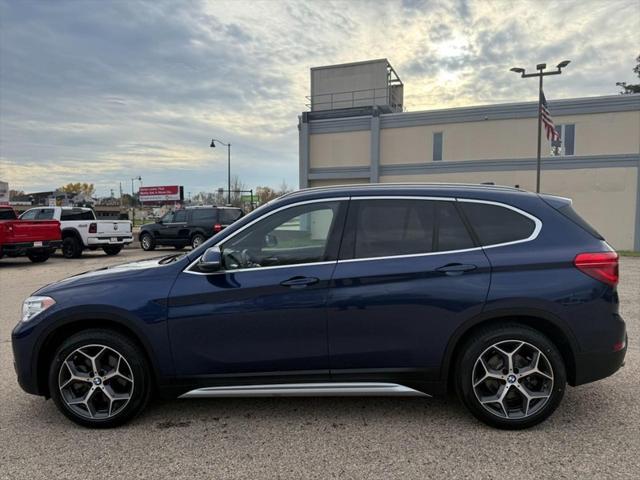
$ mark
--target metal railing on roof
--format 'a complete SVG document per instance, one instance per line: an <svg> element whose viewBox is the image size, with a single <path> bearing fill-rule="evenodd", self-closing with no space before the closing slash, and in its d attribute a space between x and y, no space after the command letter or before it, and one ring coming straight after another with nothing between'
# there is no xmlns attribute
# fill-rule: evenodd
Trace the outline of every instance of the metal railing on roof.
<svg viewBox="0 0 640 480"><path fill-rule="evenodd" d="M311 111L317 111L330 110L342 108L347 108L373 106L389 106L393 112L402 111L402 92L392 86L376 88L312 95L304 97L310 102L305 104Z"/></svg>

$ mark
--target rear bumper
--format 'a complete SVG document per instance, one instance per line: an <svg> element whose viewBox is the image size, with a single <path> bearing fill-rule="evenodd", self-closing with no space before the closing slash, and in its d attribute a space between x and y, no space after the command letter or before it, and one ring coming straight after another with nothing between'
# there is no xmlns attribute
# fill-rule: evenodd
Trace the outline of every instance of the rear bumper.
<svg viewBox="0 0 640 480"><path fill-rule="evenodd" d="M625 333L624 340L624 347L618 351L606 352L587 352L576 355L575 360L576 364L574 386L588 383L605 378L612 375L623 366L628 344L628 338Z"/></svg>
<svg viewBox="0 0 640 480"><path fill-rule="evenodd" d="M22 242L2 245L0 248L3 254L11 256L25 255L26 253L31 252L54 250L61 247L63 241L59 240L45 240L40 242Z"/></svg>
<svg viewBox="0 0 640 480"><path fill-rule="evenodd" d="M133 242L133 236L123 237L117 237L101 236L99 237L89 237L87 240L89 246L95 246L118 245L125 245L129 244Z"/></svg>

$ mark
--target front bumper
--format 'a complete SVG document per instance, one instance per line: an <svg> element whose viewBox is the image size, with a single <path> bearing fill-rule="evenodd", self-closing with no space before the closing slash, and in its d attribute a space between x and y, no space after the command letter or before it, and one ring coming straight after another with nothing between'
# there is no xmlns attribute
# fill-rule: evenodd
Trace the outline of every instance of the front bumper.
<svg viewBox="0 0 640 480"><path fill-rule="evenodd" d="M123 237L117 237L101 236L99 237L89 237L87 240L89 246L95 246L118 245L127 245L133 242L133 236Z"/></svg>

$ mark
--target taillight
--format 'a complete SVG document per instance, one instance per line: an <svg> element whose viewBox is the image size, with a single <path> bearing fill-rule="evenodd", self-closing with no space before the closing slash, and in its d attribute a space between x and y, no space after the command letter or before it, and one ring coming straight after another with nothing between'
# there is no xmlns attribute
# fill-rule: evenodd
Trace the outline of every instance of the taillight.
<svg viewBox="0 0 640 480"><path fill-rule="evenodd" d="M89 233L97 233L97 223L91 223L89 227Z"/></svg>
<svg viewBox="0 0 640 480"><path fill-rule="evenodd" d="M615 252L602 252L598 253L583 253L579 254L575 257L574 264L579 270L586 274L611 286L616 286L619 279L618 254Z"/></svg>
<svg viewBox="0 0 640 480"><path fill-rule="evenodd" d="M216 223L213 228L214 233L216 233L220 232L223 228L221 224Z"/></svg>

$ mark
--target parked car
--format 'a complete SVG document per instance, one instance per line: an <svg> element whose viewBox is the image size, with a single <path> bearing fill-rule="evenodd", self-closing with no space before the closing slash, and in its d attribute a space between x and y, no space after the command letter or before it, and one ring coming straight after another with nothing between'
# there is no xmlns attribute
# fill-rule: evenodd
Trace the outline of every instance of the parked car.
<svg viewBox="0 0 640 480"><path fill-rule="evenodd" d="M124 246L133 242L131 221L113 220L97 220L93 210L89 208L75 207L37 207L25 211L20 218L24 220L39 220L54 219L59 221L62 229L62 252L65 258L80 258L84 249L95 250L101 247L107 255L117 255Z"/></svg>
<svg viewBox="0 0 640 480"><path fill-rule="evenodd" d="M527 428L546 419L559 405L567 384L576 386L612 375L623 363L627 347L625 324L618 311L618 257L604 239L573 211L570 200L506 187L451 185L388 185L316 188L288 194L250 213L191 252L98 270L43 287L24 301L22 318L12 333L17 378L25 392L52 397L58 408L73 421L89 427L106 427L124 423L144 408L153 392L182 398L303 395L435 395L453 389L475 417L495 427L511 429Z"/></svg>
<svg viewBox="0 0 640 480"><path fill-rule="evenodd" d="M142 226L139 237L141 246L145 251L153 250L158 246L172 246L179 250L190 244L195 249L206 240L242 217L243 213L240 208L230 207L193 207L191 208L181 209L167 213L155 223L146 224Z"/></svg>
<svg viewBox="0 0 640 480"><path fill-rule="evenodd" d="M0 259L4 256L13 257L26 255L33 263L45 262L50 256L61 244L61 238L60 223L54 220L48 221L31 221L19 220L14 210L9 206L0 205Z"/></svg>

